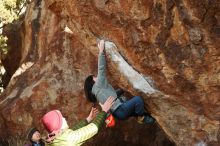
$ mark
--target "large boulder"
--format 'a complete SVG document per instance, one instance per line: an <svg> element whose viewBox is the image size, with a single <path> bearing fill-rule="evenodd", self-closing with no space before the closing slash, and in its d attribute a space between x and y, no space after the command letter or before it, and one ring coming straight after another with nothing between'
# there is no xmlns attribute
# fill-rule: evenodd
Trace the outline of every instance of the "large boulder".
<svg viewBox="0 0 220 146"><path fill-rule="evenodd" d="M43 114L52 109L60 109L71 125L85 117L92 105L85 100L83 90L83 83L86 76L92 73L97 73L97 56L98 52L96 43L97 39L103 38L108 40L106 44L108 79L114 86L126 89L129 95L140 95L144 98L147 110L157 119L157 125L138 125L133 118L124 122L119 121L117 126L113 129L104 130L85 145L153 145L173 145L168 139L180 146L186 146L207 144L208 145L220 145L219 136L220 100L220 52L219 48L220 34L220 3L216 0L209 1L189 0L125 0L121 1L101 0L35 0L28 6L24 22L24 35L22 39L22 44L20 66L12 77L5 91L1 96L0 101L1 116L0 133L1 137L12 143L23 143L25 136L25 131L34 125L43 130L40 120Z"/></svg>

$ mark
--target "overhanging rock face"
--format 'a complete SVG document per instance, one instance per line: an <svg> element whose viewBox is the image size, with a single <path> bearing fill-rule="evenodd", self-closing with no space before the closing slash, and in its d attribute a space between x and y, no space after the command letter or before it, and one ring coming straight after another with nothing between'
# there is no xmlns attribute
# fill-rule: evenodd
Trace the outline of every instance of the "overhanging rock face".
<svg viewBox="0 0 220 146"><path fill-rule="evenodd" d="M156 89L153 88L145 78L131 67L123 58L119 53L115 44L111 42L106 41L105 44L105 48L107 53L111 56L111 60L117 65L117 68L121 74L125 76L125 77L133 87L133 88L142 92L146 94L152 94L156 92Z"/></svg>
<svg viewBox="0 0 220 146"><path fill-rule="evenodd" d="M2 138L22 144L25 135L25 131L34 124L42 129L40 119L45 112L55 108L60 109L71 125L88 114L91 105L85 100L83 90L83 82L87 75L97 73L97 57L98 51L96 43L97 38L103 38L107 40L106 46L108 78L113 85L126 89L131 95L140 95L144 98L147 108L156 119L161 130L156 126L138 125L133 119L118 123L115 129L108 129L102 132L94 140L90 141L85 145L151 145L171 145L166 136L177 145L184 146L200 145L204 144L211 145L220 145L219 138L220 98L220 43L220 3L216 0L209 1L189 0L123 0L119 1L103 0L36 0L29 5L23 25L23 32L20 67L13 76L0 99L1 114L0 119L0 134ZM104 143L103 138L110 143Z"/></svg>

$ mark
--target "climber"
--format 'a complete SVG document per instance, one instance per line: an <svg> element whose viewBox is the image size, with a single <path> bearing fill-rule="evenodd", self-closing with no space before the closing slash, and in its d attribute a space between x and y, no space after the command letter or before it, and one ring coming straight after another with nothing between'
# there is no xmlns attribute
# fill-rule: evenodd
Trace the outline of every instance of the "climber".
<svg viewBox="0 0 220 146"><path fill-rule="evenodd" d="M103 124L107 114L114 102L114 98L113 97L109 97L104 104L100 104L102 109L102 110L99 114L97 108L92 108L92 109L88 117L84 120L76 124L74 128L70 129L67 123L65 118L64 118L59 110L53 110L45 114L42 119L42 122L45 128L48 132L48 136L46 140L48 145L51 146L79 146L81 145L87 140L94 136L100 129Z"/></svg>
<svg viewBox="0 0 220 146"><path fill-rule="evenodd" d="M114 117L119 120L124 120L132 116L137 117L138 122L141 123L151 124L155 122L155 119L149 114L145 111L144 107L144 103L143 99L139 96L136 96L127 101L123 102L117 98L116 92L112 86L108 83L106 76L106 62L104 50L105 48L105 44L104 40L100 40L98 44L99 53L98 62L98 73L97 77L93 75L88 76L85 81L84 84L84 89L86 97L89 101L95 103L98 99L98 102L103 103L105 102L108 96L113 96L115 100L115 104L111 107L111 111Z"/></svg>
<svg viewBox="0 0 220 146"><path fill-rule="evenodd" d="M32 128L28 131L27 138L30 142L30 143L24 145L27 146L45 146L44 141L41 137L41 135L38 129L34 128Z"/></svg>

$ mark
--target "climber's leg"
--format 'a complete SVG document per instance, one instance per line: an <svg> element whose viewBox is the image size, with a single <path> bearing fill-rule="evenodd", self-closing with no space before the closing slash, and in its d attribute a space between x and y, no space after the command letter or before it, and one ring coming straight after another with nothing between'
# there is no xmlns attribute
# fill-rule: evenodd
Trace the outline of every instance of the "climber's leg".
<svg viewBox="0 0 220 146"><path fill-rule="evenodd" d="M130 114L126 107L125 108L124 104L121 105L112 113L115 118L119 120L126 120L129 116Z"/></svg>
<svg viewBox="0 0 220 146"><path fill-rule="evenodd" d="M139 97L133 97L132 99L128 100L118 107L113 113L113 114L116 118L120 120L124 120L131 116L135 116L136 114L141 115L145 114L144 113L143 103L141 101L140 103Z"/></svg>
<svg viewBox="0 0 220 146"><path fill-rule="evenodd" d="M134 116L138 117L136 116L142 116L144 117L143 120L145 124L145 119L147 123L149 123L154 120L153 119L150 115L145 112L144 107L144 103L143 99L139 96L136 96L134 97L129 100L128 100L118 107L113 113L114 117L115 117L120 120L124 120L128 118L129 117ZM151 119L150 121L148 120Z"/></svg>
<svg viewBox="0 0 220 146"><path fill-rule="evenodd" d="M150 124L155 122L155 120L150 114L145 111L144 107L144 103L143 99L139 96L136 96L134 97L130 100L134 99L135 104L136 102L135 106L135 110L133 116L137 116L138 118L138 122L141 123L145 123Z"/></svg>

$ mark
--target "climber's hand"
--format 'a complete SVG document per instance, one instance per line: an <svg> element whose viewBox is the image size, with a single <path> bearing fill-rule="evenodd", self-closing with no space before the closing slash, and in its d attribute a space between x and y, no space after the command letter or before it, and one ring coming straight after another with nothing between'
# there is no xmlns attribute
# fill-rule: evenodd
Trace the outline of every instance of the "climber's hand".
<svg viewBox="0 0 220 146"><path fill-rule="evenodd" d="M105 45L105 41L104 40L100 40L98 44L99 51L100 53L104 51Z"/></svg>
<svg viewBox="0 0 220 146"><path fill-rule="evenodd" d="M102 111L106 112L107 113L110 109L114 103L115 99L114 97L110 96L109 96L105 102L104 104L99 103L102 109Z"/></svg>
<svg viewBox="0 0 220 146"><path fill-rule="evenodd" d="M86 119L88 122L88 123L92 121L96 116L99 112L98 109L92 107L92 108L89 115Z"/></svg>

